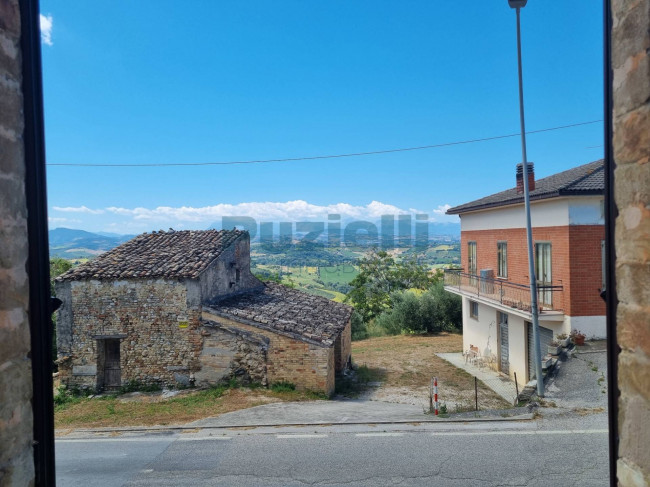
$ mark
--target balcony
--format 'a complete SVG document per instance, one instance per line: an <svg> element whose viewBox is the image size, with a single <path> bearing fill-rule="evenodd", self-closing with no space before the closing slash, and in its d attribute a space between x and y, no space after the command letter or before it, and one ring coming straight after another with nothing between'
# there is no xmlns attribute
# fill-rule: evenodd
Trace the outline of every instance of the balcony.
<svg viewBox="0 0 650 487"><path fill-rule="evenodd" d="M531 302L530 285L515 283L503 279L488 278L466 273L461 270L446 269L444 275L444 286L447 291L479 301L496 307L504 311L513 311L518 312L528 318L531 312ZM539 285L538 290L538 302L540 318L544 315L548 319L563 315L563 285Z"/></svg>

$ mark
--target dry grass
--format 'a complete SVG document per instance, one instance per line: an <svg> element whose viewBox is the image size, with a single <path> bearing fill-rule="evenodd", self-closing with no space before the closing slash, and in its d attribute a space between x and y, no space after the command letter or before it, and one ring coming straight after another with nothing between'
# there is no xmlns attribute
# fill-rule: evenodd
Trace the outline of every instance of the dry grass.
<svg viewBox="0 0 650 487"><path fill-rule="evenodd" d="M355 362L383 374L382 385L370 395L373 399L422 405L427 405L431 377L438 377L440 401L447 403L450 411L473 408L474 402L474 377L434 354L439 353L462 352L462 335L450 333L442 333L438 335L408 335L371 338L352 343L352 355ZM508 407L509 405L483 384L479 382L479 408L484 409Z"/></svg>
<svg viewBox="0 0 650 487"><path fill-rule="evenodd" d="M56 407L55 416L55 425L56 429L67 428L117 427L131 426L179 425L228 412L274 402L312 400L318 397L313 394L295 391L287 392L276 392L265 389L226 389L220 388L200 391L184 391L177 396L165 399L159 394L148 394L120 396L110 396L87 398L76 398L71 403Z"/></svg>
<svg viewBox="0 0 650 487"><path fill-rule="evenodd" d="M583 416L605 412L605 408L601 407L596 407L598 408L575 408L572 410L578 414L578 415Z"/></svg>

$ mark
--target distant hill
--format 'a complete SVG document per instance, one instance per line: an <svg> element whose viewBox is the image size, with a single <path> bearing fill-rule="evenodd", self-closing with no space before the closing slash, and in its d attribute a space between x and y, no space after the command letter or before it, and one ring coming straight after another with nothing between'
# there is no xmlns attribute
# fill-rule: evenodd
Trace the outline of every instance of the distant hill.
<svg viewBox="0 0 650 487"><path fill-rule="evenodd" d="M460 240L460 222L429 222L428 227L429 241L440 241L442 236L451 241ZM222 229L221 222L214 222L207 229ZM381 234L382 229L381 220L376 220L369 223L373 223ZM345 219L340 223L343 231L348 224L355 220L350 219ZM292 227L293 231L293 235L296 239L300 239L303 235L295 231L295 223ZM327 234L325 230L316 240L327 240ZM253 242L259 240L259 233L253 238ZM277 224L274 224L274 232L277 232ZM414 239L415 227L412 227L413 237ZM327 228L327 222L324 227ZM257 229L259 232L259 224ZM277 238L278 235L273 236Z"/></svg>
<svg viewBox="0 0 650 487"><path fill-rule="evenodd" d="M56 228L48 232L49 238L49 245L50 255L68 259L85 258L90 258L100 254L109 250L132 238L134 235L121 235L117 234L105 235L75 229L63 228Z"/></svg>

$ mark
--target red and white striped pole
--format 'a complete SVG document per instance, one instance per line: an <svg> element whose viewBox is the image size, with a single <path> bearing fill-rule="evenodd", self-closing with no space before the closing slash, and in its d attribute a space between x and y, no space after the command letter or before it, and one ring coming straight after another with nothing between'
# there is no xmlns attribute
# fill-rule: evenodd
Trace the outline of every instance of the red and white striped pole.
<svg viewBox="0 0 650 487"><path fill-rule="evenodd" d="M439 413L438 391L438 384L437 377L434 377L434 385L433 390L434 394L435 410L436 417Z"/></svg>

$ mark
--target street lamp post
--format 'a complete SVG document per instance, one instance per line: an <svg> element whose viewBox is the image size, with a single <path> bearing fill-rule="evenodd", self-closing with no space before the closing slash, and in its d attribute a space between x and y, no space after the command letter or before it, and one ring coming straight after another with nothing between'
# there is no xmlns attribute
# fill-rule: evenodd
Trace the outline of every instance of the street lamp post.
<svg viewBox="0 0 650 487"><path fill-rule="evenodd" d="M528 166L526 148L523 91L520 18L520 9L526 6L527 0L508 0L509 6L516 10L517 32L518 71L519 93L520 117L524 194L529 269L531 300L531 309L535 358L535 369L537 381L537 392L539 397L544 397L544 388L542 372L540 339L539 330L539 324L537 290L537 283L535 271L533 248L529 190L528 177Z"/></svg>

